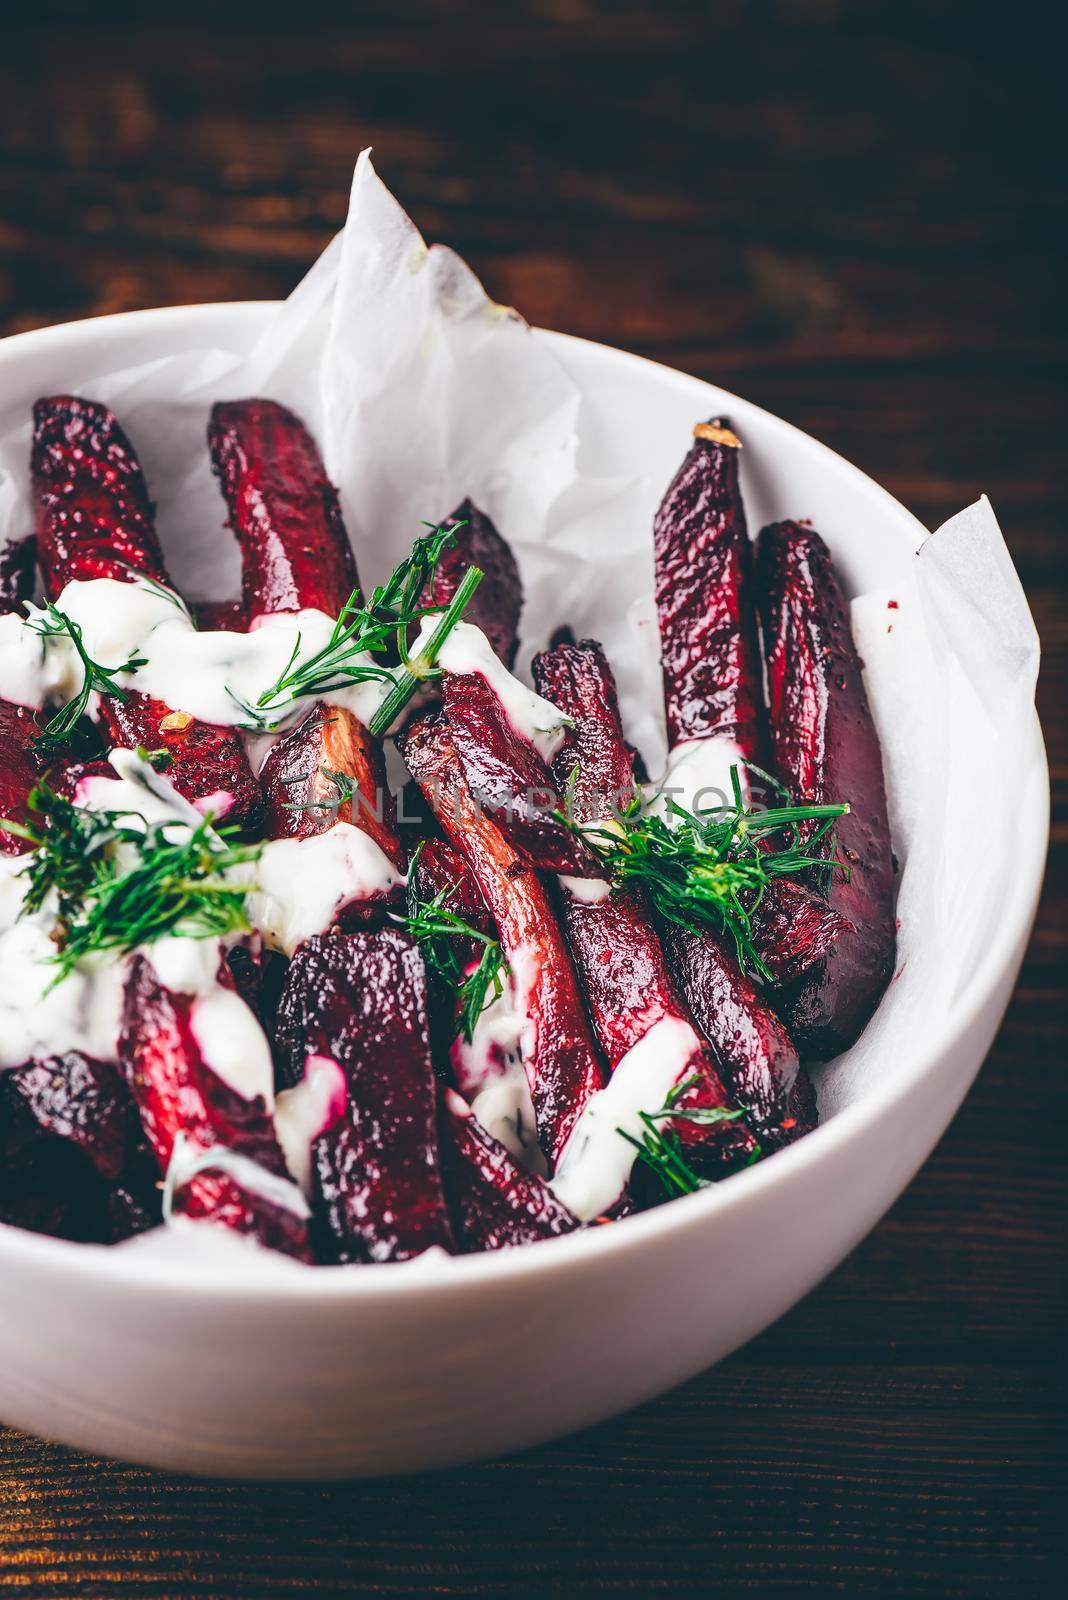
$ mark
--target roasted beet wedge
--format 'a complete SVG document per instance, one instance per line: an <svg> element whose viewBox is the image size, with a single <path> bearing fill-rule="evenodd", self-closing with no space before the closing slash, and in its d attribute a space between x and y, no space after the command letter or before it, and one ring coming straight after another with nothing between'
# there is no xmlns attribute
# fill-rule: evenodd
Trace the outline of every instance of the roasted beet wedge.
<svg viewBox="0 0 1068 1600"><path fill-rule="evenodd" d="M164 749L170 758L166 777L184 797L217 821L257 832L263 811L263 792L251 768L237 732L232 728L204 723L184 712L174 712L163 702L131 689L122 701L114 697L102 697L100 715L112 744L127 748Z"/></svg>
<svg viewBox="0 0 1068 1600"><path fill-rule="evenodd" d="M25 601L33 597L36 568L36 539L32 534L21 539L9 541L0 551L0 613L14 611Z"/></svg>
<svg viewBox="0 0 1068 1600"><path fill-rule="evenodd" d="M422 843L409 869L409 884L422 904L430 903L443 893L448 910L479 932L495 938L496 929L480 890L464 857L443 839L433 838ZM457 1033L457 1007L456 986L446 975L427 969L431 1039L436 1070L444 1082L452 1082L450 1055ZM463 972L478 960L483 947L477 939L457 933L449 937L458 971Z"/></svg>
<svg viewBox="0 0 1068 1600"><path fill-rule="evenodd" d="M198 1002L194 996L176 993L164 986L148 959L135 957L126 986L120 1043L120 1065L140 1113L142 1126L162 1172L167 1172L179 1134L199 1151L219 1148L221 1162L229 1151L254 1163L270 1180L288 1178L271 1111L263 1095L245 1098L212 1069L198 1041ZM214 1219L306 1261L312 1259L307 1229L299 1211L267 1200L253 1184L244 1184L223 1167L202 1170L178 1188L174 1208L192 1217ZM226 967L220 968L220 983L232 988Z"/></svg>
<svg viewBox="0 0 1068 1600"><path fill-rule="evenodd" d="M29 709L0 700L0 818L25 825L30 819L26 803L30 792L38 778L38 772L31 758L30 745L39 730L34 715ZM19 855L27 849L26 842L5 831L0 831L0 854Z"/></svg>
<svg viewBox="0 0 1068 1600"><path fill-rule="evenodd" d="M444 1091L439 1120L442 1181L460 1253L472 1253L521 1245L569 1233L581 1225L542 1179L518 1166L506 1149L483 1128L460 1095L451 1090Z"/></svg>
<svg viewBox="0 0 1068 1600"><path fill-rule="evenodd" d="M477 508L470 499L465 499L443 526L456 525L455 544L443 550L439 559L428 603L445 607L453 598L469 566L477 566L485 574L465 614L465 620L479 627L488 638L496 654L511 669L518 647L518 626L523 600L522 584L514 555L488 516Z"/></svg>
<svg viewBox="0 0 1068 1600"><path fill-rule="evenodd" d="M0 1073L0 1219L62 1238L111 1244L157 1224L160 1219L159 1177L143 1135L137 1110L124 1083L114 1068L74 1052Z"/></svg>
<svg viewBox="0 0 1068 1600"><path fill-rule="evenodd" d="M269 399L253 398L215 405L207 433L213 465L228 505L230 525L242 550L242 597L249 622L267 614L315 608L336 617L358 583L355 560L343 522L337 492L327 477L317 446L300 419L283 406Z"/></svg>
<svg viewBox="0 0 1068 1600"><path fill-rule="evenodd" d="M695 426L693 444L662 501L654 522L655 591L660 630L669 743L723 734L735 740L748 755L759 749L762 714L760 666L752 598L752 553L738 481L740 442L725 420L717 419Z"/></svg>
<svg viewBox="0 0 1068 1600"><path fill-rule="evenodd" d="M436 1087L430 1059L423 961L413 941L392 928L371 933L335 934L312 938L295 953L279 1007L277 1039L287 1081L299 1082L309 1056L328 1057L341 1067L349 1089L346 1115L315 1139L312 1152L314 1203L324 1239L324 1254L337 1262L387 1262L408 1259L435 1245L452 1249L452 1238L441 1181L436 1128Z"/></svg>
<svg viewBox="0 0 1068 1600"><path fill-rule="evenodd" d="M32 465L37 514L38 555L47 594L54 600L69 580L107 578L129 582L132 569L166 585L169 581L153 523L153 510L138 460L125 434L110 411L93 401L61 396L36 402ZM124 701L105 696L101 710L112 741L125 746L166 747L173 761L168 775L181 794L195 803L223 795L230 796L226 821L253 830L259 823L263 800L236 729L207 725L146 696L130 691Z"/></svg>
<svg viewBox="0 0 1068 1600"><path fill-rule="evenodd" d="M578 876L595 876L596 864L589 850L557 816L563 805L550 771L536 748L515 729L499 696L481 673L445 674L441 692L455 750L471 793L528 863L540 870L560 872Z"/></svg>
<svg viewBox="0 0 1068 1600"><path fill-rule="evenodd" d="M712 933L694 933L666 920L660 928L670 964L698 1027L709 1042L734 1099L743 1109L766 1150L788 1142L808 1129L798 1119L795 1098L800 1069L797 1048L782 1021L753 982L742 971L735 956Z"/></svg>
<svg viewBox="0 0 1068 1600"><path fill-rule="evenodd" d="M772 748L777 774L795 797L817 803L848 802L851 810L836 823L838 857L849 872L825 875L827 902L853 926L783 997L783 1012L800 1043L811 1055L824 1060L853 1044L868 1021L892 974L895 950L894 871L880 748L850 627L848 606L825 543L813 529L786 521L763 529L758 544L757 584L766 659Z"/></svg>
<svg viewBox="0 0 1068 1600"><path fill-rule="evenodd" d="M70 579L128 578L130 568L163 583L169 582L154 525L152 504L135 450L114 415L102 404L72 396L57 396L40 400L35 404L32 467L36 505L38 558L46 591L53 600Z"/></svg>
<svg viewBox="0 0 1068 1600"><path fill-rule="evenodd" d="M392 795L388 789L381 745L352 713L342 708L317 703L303 722L281 737L271 750L260 774L266 801L265 831L269 838L305 838L321 833L339 821L352 823L372 838L400 871L404 868L405 854L397 832ZM356 784L354 799L343 799L343 790L328 774L336 774Z"/></svg>
<svg viewBox="0 0 1068 1600"><path fill-rule="evenodd" d="M657 931L640 894L631 890L593 898L564 884L561 889L568 937L597 1037L612 1069L660 1023L666 1020L680 1024L679 1037L689 1030L693 1046L680 1056L678 1082L699 1078L703 1107L728 1107L727 1093L692 1024L690 1014L670 974ZM632 793L631 756L624 741L613 674L599 645L592 640L559 646L534 658L533 669L537 688L568 714L573 724L554 762L559 777L575 774L570 790L576 820L584 823L611 820ZM753 1138L740 1121L701 1126L679 1122L679 1134L706 1147L707 1165L713 1169L751 1159L755 1149Z"/></svg>
<svg viewBox="0 0 1068 1600"><path fill-rule="evenodd" d="M511 972L518 1007L527 1020L523 1060L537 1117L539 1142L550 1161L556 1160L586 1100L602 1083L602 1070L583 1007L573 966L544 885L496 825L479 807L466 783L447 723L441 717L427 717L412 725L403 738L403 755L453 845L463 853L496 925Z"/></svg>
<svg viewBox="0 0 1068 1600"><path fill-rule="evenodd" d="M693 444L660 505L654 524L656 593L670 745L693 739L729 739L743 760L762 766L768 761L753 575L753 557L737 475L741 443L723 418L696 425ZM776 879L767 888L756 927L761 958L776 982L791 981L822 957L849 925L824 901L797 884Z"/></svg>

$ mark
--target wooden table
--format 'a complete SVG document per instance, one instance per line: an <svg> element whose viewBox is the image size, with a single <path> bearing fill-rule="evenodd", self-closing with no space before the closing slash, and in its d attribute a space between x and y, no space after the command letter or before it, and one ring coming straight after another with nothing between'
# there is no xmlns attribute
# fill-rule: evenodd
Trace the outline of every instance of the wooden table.
<svg viewBox="0 0 1068 1600"><path fill-rule="evenodd" d="M1056 129L1064 102L1059 62L1005 7L898 0L741 0L715 5L568 0L477 6L467 0L165 8L38 3L6 25L0 67L0 332L145 305L283 295L341 222L354 154L372 141L383 173L429 234L461 249L495 294L537 322L636 350L734 388L819 436L884 483L932 527L986 489L999 513L1047 648L1040 702L1057 787L1068 760L1064 409L1065 270ZM1050 1594L1063 1426L1066 850L1064 806L1057 810L1047 893L1017 994L979 1084L932 1159L882 1225L820 1290L735 1358L639 1413L520 1458L415 1481L330 1487L219 1487L92 1460L9 1432L0 1436L0 1585L35 1595L436 1594L454 1596L851 1595L1019 1597Z"/></svg>

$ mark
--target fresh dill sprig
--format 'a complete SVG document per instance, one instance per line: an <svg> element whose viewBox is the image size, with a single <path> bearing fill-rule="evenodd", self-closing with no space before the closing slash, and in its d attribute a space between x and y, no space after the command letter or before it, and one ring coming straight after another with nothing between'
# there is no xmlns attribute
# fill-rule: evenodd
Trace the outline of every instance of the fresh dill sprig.
<svg viewBox="0 0 1068 1600"><path fill-rule="evenodd" d="M699 1075L694 1075L674 1086L667 1096L664 1104L658 1111L638 1113L645 1132L640 1140L620 1128L616 1130L624 1140L635 1148L638 1159L658 1177L669 1195L695 1192L713 1181L698 1174L686 1159L680 1139L673 1131L657 1126L664 1121L685 1121L698 1126L712 1126L733 1122L742 1116L741 1110L728 1110L718 1107L680 1107L678 1102L691 1087L700 1082ZM759 1147L752 1158L759 1156Z"/></svg>
<svg viewBox="0 0 1068 1600"><path fill-rule="evenodd" d="M614 885L642 888L660 916L693 931L708 929L731 936L741 964L769 982L773 980L754 943L753 914L773 879L814 869L846 871L832 856L818 849L849 805L787 804L767 809L750 808L743 799L738 764L731 768L733 803L694 814L671 800L672 821L642 810L636 799L617 820L598 825L569 823L597 853Z"/></svg>
<svg viewBox="0 0 1068 1600"><path fill-rule="evenodd" d="M318 770L334 789L334 796L317 800L287 803L281 808L292 812L315 811L330 815L336 814L342 806L353 801L360 790L356 778L346 773L322 767ZM282 782L287 786L311 780L315 773L307 771L284 778Z"/></svg>
<svg viewBox="0 0 1068 1600"><path fill-rule="evenodd" d="M299 632L290 658L276 679L253 703L229 693L246 715L245 727L253 731L271 731L295 700L320 697L353 684L375 681L391 686L386 703L397 706L383 724L382 707L369 724L373 733L383 733L423 679L433 675L433 663L444 639L463 613L482 574L471 567L447 609L420 604L425 587L433 582L441 552L454 541L462 522L437 527L430 534L417 538L408 556L393 571L384 585L377 585L364 605L355 589L342 608L325 646L303 658ZM408 656L408 632L424 617L441 611L441 620L432 637L414 659ZM400 658L400 668L365 658L389 652ZM399 690L410 683L398 705Z"/></svg>
<svg viewBox="0 0 1068 1600"><path fill-rule="evenodd" d="M134 811L93 811L77 806L41 782L31 792L27 806L34 820L27 824L0 820L0 828L31 844L34 851L22 873L28 883L22 914L40 910L52 892L56 900L56 982L67 976L83 957L103 950L124 953L167 935L200 939L251 931L244 904L252 886L226 877L229 870L258 860L263 845L233 843L234 829L213 830L209 818L191 828L165 823L148 826Z"/></svg>
<svg viewBox="0 0 1068 1600"><path fill-rule="evenodd" d="M120 666L107 668L92 660L85 647L81 626L53 604L49 602L44 610L28 620L25 625L45 639L67 636L73 645L83 669L83 681L78 693L57 712L33 740L34 747L40 751L52 750L66 742L74 732L80 719L86 712L91 694L95 691L124 702L127 692L113 681L117 672L131 673L146 664L146 658L134 656Z"/></svg>
<svg viewBox="0 0 1068 1600"><path fill-rule="evenodd" d="M468 1043L472 1041L476 1024L483 1011L502 995L508 968L499 939L475 927L448 907L459 885L448 885L428 901L420 900L413 886L417 856L410 867L407 915L393 917L419 945L428 969L456 998L455 1035L462 1034ZM483 947L478 963L466 974L462 972L453 942L457 936L470 939Z"/></svg>

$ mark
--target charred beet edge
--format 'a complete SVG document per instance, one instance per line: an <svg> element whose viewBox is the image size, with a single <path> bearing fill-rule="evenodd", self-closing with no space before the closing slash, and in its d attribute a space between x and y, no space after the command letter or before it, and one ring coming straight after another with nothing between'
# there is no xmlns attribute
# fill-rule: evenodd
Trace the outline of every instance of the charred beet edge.
<svg viewBox="0 0 1068 1600"><path fill-rule="evenodd" d="M317 703L303 721L274 744L260 774L266 797L266 837L306 838L321 833L340 821L352 823L372 838L401 871L406 859L396 830L392 797L388 788L381 746L354 715L343 708Z"/></svg>
<svg viewBox="0 0 1068 1600"><path fill-rule="evenodd" d="M279 1007L277 1040L289 1081L298 1081L309 1055L329 1056L342 1068L347 1084L347 1114L316 1139L312 1154L316 1210L324 1237L324 1253L337 1262L382 1262L406 1260L434 1245L452 1249L452 1237L442 1189L437 1144L435 1083L430 1057L423 962L413 941L392 928L373 933L333 934L310 939L295 954Z"/></svg>
<svg viewBox="0 0 1068 1600"><path fill-rule="evenodd" d="M135 572L170 585L153 522L153 510L138 460L127 437L110 411L97 403L67 396L37 401L32 461L37 514L38 553L46 591L54 601L68 580L109 578L129 582ZM128 747L165 748L172 759L167 775L181 794L194 803L218 796L227 796L226 821L252 830L258 825L263 800L236 729L206 725L151 698L131 691L124 702L105 697L101 710L112 742Z"/></svg>
<svg viewBox="0 0 1068 1600"><path fill-rule="evenodd" d="M337 492L329 480L315 442L299 418L275 401L254 398L216 404L209 423L208 438L213 465L229 507L230 525L241 547L243 602L249 621L266 614L316 608L336 617L358 583L355 561L343 522Z"/></svg>
<svg viewBox="0 0 1068 1600"><path fill-rule="evenodd" d="M35 536L30 535L21 539L9 541L0 552L0 613L10 612L19 608L24 601L32 599L36 572L37 550Z"/></svg>
<svg viewBox="0 0 1068 1600"><path fill-rule="evenodd" d="M765 766L765 720L753 577L753 557L739 485L740 442L723 418L696 425L694 442L659 507L653 528L656 592L670 745L689 739L719 737L735 741L744 760ZM797 884L779 880L767 886L756 922L761 960L776 982L789 982L822 957L848 926L827 904Z"/></svg>
<svg viewBox="0 0 1068 1600"><path fill-rule="evenodd" d="M446 674L443 683L443 702L456 752L472 795L489 813L509 842L536 868L579 876L596 876L597 868L589 850L556 815L563 805L550 772L538 751L514 730L506 710L490 684L481 674Z"/></svg>
<svg viewBox="0 0 1068 1600"><path fill-rule="evenodd" d="M665 1017L691 1023L690 1015L669 972L659 938L641 895L636 891L615 892L600 901L586 901L564 888L562 894L566 929L596 1034L611 1069ZM574 773L570 793L576 821L610 820L633 793L631 758L623 737L614 678L600 645L590 640L575 645L561 645L534 658L533 669L537 689L567 713L574 723L553 762L560 780ZM750 1159L755 1148L751 1133L737 1121L705 1126L680 1121L675 1127L683 1141L700 1146L710 1169ZM683 1103L714 1107L728 1106L728 1096L714 1066L694 1036L694 1051L680 1071L679 1080L699 1079Z"/></svg>
<svg viewBox="0 0 1068 1600"><path fill-rule="evenodd" d="M169 991L159 980L150 962L142 956L135 957L126 984L119 1055L121 1068L140 1112L142 1125L162 1172L167 1172L179 1133L204 1150L217 1146L249 1158L274 1177L288 1177L269 1108L261 1095L248 1100L228 1086L204 1059L193 1026L194 997ZM312 1260L305 1219L244 1187L224 1170L210 1168L194 1175L175 1195L174 1210L193 1218L214 1220L305 1261ZM219 981L232 983L224 967Z"/></svg>
<svg viewBox="0 0 1068 1600"><path fill-rule="evenodd" d="M27 805L28 796L39 775L30 755L30 746L39 729L33 712L26 708L0 700L0 817L26 826L31 820ZM0 829L0 855L19 855L27 849L25 841Z"/></svg>
<svg viewBox="0 0 1068 1600"><path fill-rule="evenodd" d="M493 821L483 813L467 786L448 726L441 717L427 717L411 726L401 742L405 758L452 844L463 853L497 927L514 980L522 982L535 1043L526 1067L537 1117L539 1142L551 1162L557 1158L587 1098L602 1085L602 1073L567 949L543 884Z"/></svg>
<svg viewBox="0 0 1068 1600"><path fill-rule="evenodd" d="M460 1095L447 1089L442 1098L439 1121L442 1179L460 1253L470 1253L522 1245L574 1231L581 1225L543 1180L519 1167L505 1148L482 1127Z"/></svg>
<svg viewBox="0 0 1068 1600"><path fill-rule="evenodd" d="M669 742L723 735L735 739L747 754L758 751L761 741L760 666L752 597L752 554L738 480L739 441L724 420L717 419L697 426L695 440L661 503L654 522L655 592L660 631Z"/></svg>
<svg viewBox="0 0 1068 1600"><path fill-rule="evenodd" d="M74 1052L0 1073L0 1220L58 1237L102 1244L112 1244L155 1225L161 1220L158 1173L142 1132L136 1107L115 1068Z"/></svg>
<svg viewBox="0 0 1068 1600"><path fill-rule="evenodd" d="M757 581L766 659L772 745L777 774L799 800L848 799L851 810L836 826L838 857L849 872L826 875L827 902L854 927L784 997L783 1012L799 1040L816 1058L827 1059L851 1045L862 1031L892 975L895 947L893 862L880 748L864 687L861 663L852 636L847 605L825 543L814 530L788 521L764 528L758 542Z"/></svg>
<svg viewBox="0 0 1068 1600"><path fill-rule="evenodd" d="M455 542L441 552L427 603L445 608L453 598L469 566L475 566L483 572L483 579L465 614L465 621L480 627L498 656L511 669L518 647L518 626L523 598L522 585L515 557L489 517L475 506L470 499L465 499L443 526L456 528Z"/></svg>

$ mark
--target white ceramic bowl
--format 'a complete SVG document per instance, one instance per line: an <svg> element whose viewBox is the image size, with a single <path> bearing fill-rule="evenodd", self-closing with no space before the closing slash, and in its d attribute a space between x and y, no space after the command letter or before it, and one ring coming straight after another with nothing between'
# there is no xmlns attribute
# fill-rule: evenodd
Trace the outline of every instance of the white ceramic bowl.
<svg viewBox="0 0 1068 1600"><path fill-rule="evenodd" d="M1016 868L967 985L915 1049L805 1140L722 1185L616 1225L522 1250L447 1262L446 1273L405 1266L205 1274L194 1264L80 1247L0 1226L0 1417L14 1425L93 1451L167 1468L224 1476L324 1478L438 1467L532 1445L642 1403L725 1356L781 1315L841 1261L894 1201L938 1140L975 1076L1007 1004L1035 912L1048 836L1048 784L1038 720L1017 784ZM604 471L633 471L635 461L666 485L694 418L726 411L746 438L751 521L806 513L826 533L854 589L900 581L924 533L907 511L845 461L775 417L702 382L614 350L541 333L589 400L584 442ZM242 305L149 311L28 333L0 344L0 390L5 406L90 383L100 373L209 342L244 350L272 308Z"/></svg>

